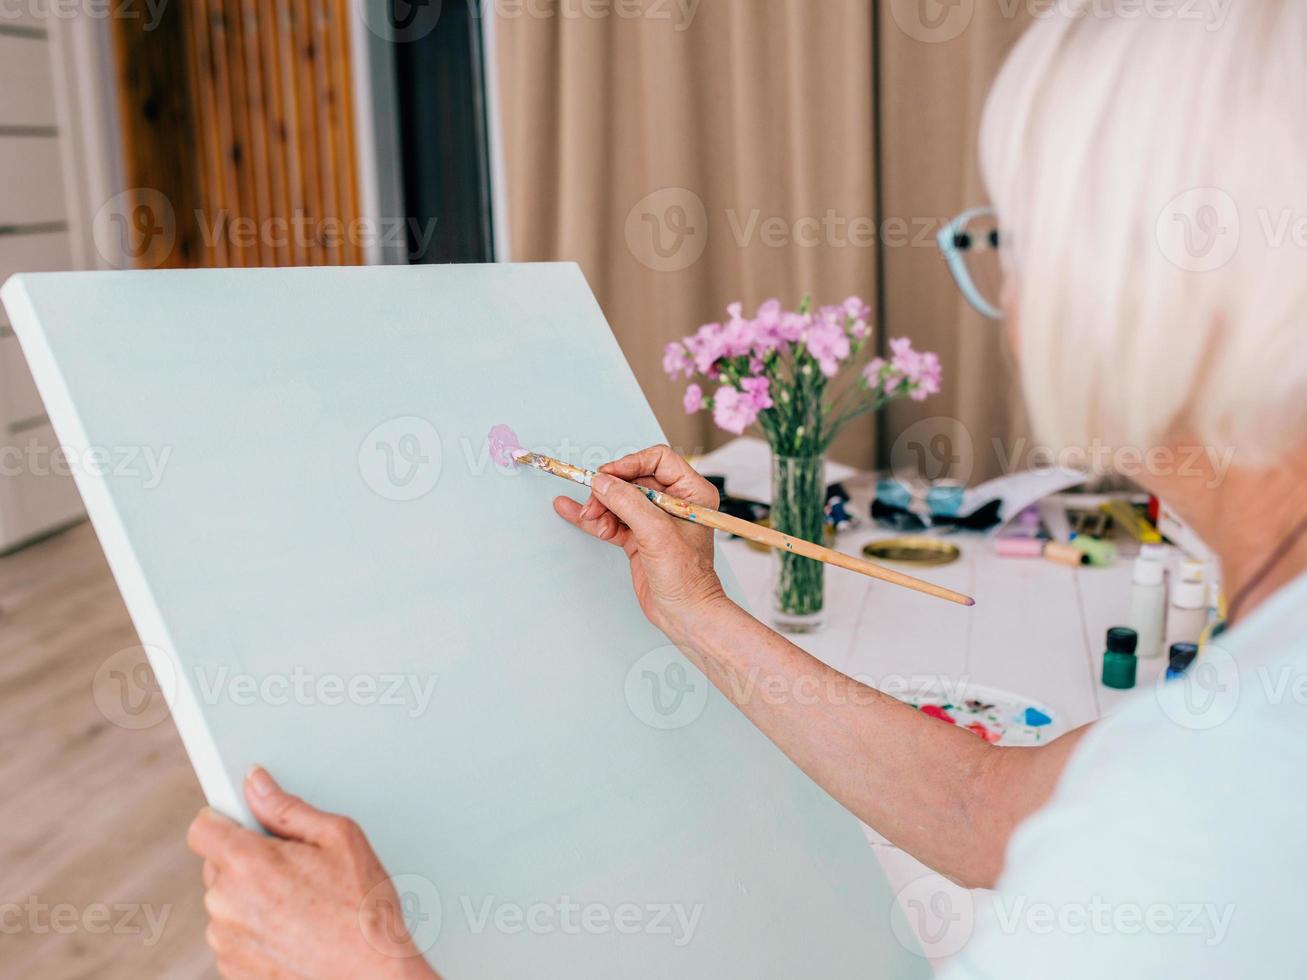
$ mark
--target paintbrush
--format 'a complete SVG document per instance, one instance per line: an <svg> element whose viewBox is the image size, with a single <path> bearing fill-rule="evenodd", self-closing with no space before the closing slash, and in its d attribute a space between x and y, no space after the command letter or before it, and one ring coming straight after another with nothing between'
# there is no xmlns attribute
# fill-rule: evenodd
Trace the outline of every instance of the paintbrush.
<svg viewBox="0 0 1307 980"><path fill-rule="evenodd" d="M929 595L967 606L974 606L974 599L954 591L796 537L645 487L638 487L651 502L673 517L727 532L772 548L786 551ZM596 471L578 467L544 455L517 448L508 451L514 461L591 488Z"/></svg>

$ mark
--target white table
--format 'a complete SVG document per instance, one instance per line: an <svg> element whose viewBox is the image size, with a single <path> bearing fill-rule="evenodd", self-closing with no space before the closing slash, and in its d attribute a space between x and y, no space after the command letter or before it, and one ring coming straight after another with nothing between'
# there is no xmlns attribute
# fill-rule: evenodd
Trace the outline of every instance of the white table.
<svg viewBox="0 0 1307 980"><path fill-rule="evenodd" d="M1095 720L1154 683L1165 667L1165 658L1140 660L1136 691L1114 691L1100 682L1106 629L1124 621L1130 600L1130 560L1119 560L1109 568L1072 568L1041 559L997 558L990 538L959 532L948 537L963 553L952 565L908 571L976 598L976 606L965 608L841 570L826 569L826 626L819 632L790 638L833 668L876 687L942 680L1003 688L1054 708L1069 730ZM864 827L917 939L935 966L953 952L959 933L953 928L933 940L922 907L953 909L964 915L974 904L974 897ZM771 612L772 557L736 540L719 541L753 612L766 622ZM875 528L867 513L875 482L870 473L843 480L854 499L849 510L860 518L860 526L838 535L837 549L857 556L869 541L904 535ZM723 472L709 459L697 464L704 473Z"/></svg>

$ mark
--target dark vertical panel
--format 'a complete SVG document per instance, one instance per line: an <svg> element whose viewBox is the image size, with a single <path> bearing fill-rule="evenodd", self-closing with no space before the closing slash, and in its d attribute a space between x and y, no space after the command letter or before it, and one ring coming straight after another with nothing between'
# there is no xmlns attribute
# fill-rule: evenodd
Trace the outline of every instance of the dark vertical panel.
<svg viewBox="0 0 1307 980"><path fill-rule="evenodd" d="M198 151L192 124L184 4L170 4L163 8L156 28L147 32L144 17L111 15L117 74L126 184L138 197L131 214L138 233L129 232L131 258L142 267L182 267L195 265L201 258L202 247L198 224L194 216L199 199ZM161 228L175 222L176 237L151 232L150 228ZM155 191L167 201L172 214L163 213L156 196ZM114 3L116 11L125 0Z"/></svg>
<svg viewBox="0 0 1307 980"><path fill-rule="evenodd" d="M480 262L493 261L489 158L481 57L480 22L467 0L446 0L435 29L419 38L397 44L395 55L399 99L400 139L410 258L414 263Z"/></svg>

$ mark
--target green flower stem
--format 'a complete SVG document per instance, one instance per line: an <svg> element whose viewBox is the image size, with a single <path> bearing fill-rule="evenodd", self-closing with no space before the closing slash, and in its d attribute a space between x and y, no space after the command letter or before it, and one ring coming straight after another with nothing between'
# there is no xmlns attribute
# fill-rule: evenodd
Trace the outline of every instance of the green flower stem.
<svg viewBox="0 0 1307 980"><path fill-rule="evenodd" d="M821 543L825 525L824 502L824 458L819 455L792 457L776 455L773 459L773 496L769 522L774 529L810 542ZM824 596L824 565L817 561L777 549L778 568L775 586L775 599L778 612L788 616L809 616L822 611Z"/></svg>

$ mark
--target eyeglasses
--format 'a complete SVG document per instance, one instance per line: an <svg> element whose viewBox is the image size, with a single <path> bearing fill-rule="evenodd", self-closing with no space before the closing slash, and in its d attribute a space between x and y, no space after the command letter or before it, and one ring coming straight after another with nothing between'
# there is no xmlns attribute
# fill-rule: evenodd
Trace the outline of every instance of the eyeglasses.
<svg viewBox="0 0 1307 980"><path fill-rule="evenodd" d="M1002 276L998 250L1000 240L996 214L992 208L978 207L966 211L951 220L937 234L938 245L959 288L972 307L985 316L994 319L1002 319L1004 315L1000 307Z"/></svg>

